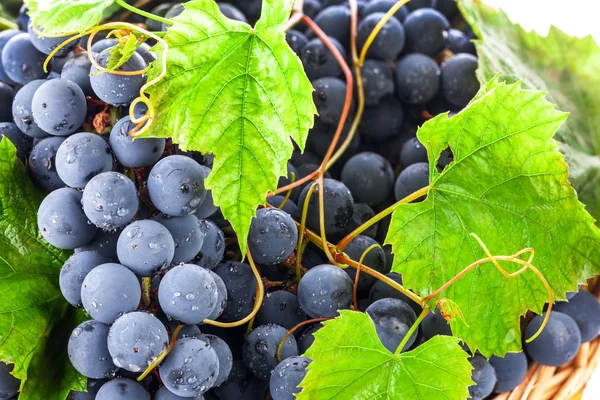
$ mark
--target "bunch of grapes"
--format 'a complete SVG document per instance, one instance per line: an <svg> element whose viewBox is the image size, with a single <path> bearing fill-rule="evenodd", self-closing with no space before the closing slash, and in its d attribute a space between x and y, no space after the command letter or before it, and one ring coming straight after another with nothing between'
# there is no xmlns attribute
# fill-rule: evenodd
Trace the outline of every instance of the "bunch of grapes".
<svg viewBox="0 0 600 400"><path fill-rule="evenodd" d="M47 56L67 38L42 37L22 9L19 29L0 32L0 134L12 142L36 185L47 193L38 211L38 227L44 238L57 248L75 251L60 271L60 288L65 299L75 307L83 308L91 317L73 330L66 351L75 369L88 378L88 392L71 392L70 399L122 400L203 398L225 400L264 399L268 392L273 400L293 399L311 361L305 355L324 319L334 318L340 310L353 308L370 315L383 346L394 353L422 311L420 306L390 286L366 274L359 275L355 288L356 269L339 269L312 243L302 249L301 278L298 283L294 267L299 234L297 225L306 209L306 227L319 234L322 220L327 239L334 244L393 203L428 185L429 169L427 150L416 138L416 128L442 112L452 115L467 105L479 90L473 32L463 22L453 0L414 0L394 13L370 46L361 72L366 106L359 129L341 160L328 171L324 184L325 211L321 217L318 206L319 189L308 183L294 189L286 196L271 196L266 207L258 210L250 228L247 245L268 291L253 320L238 327L225 327L248 316L254 310L258 283L249 262L243 262L234 234L204 184L212 165L212 156L181 151L167 139L132 139L129 134L134 127L128 110L147 78L142 74L131 76L99 73L89 57L105 68L116 39L98 37L87 54L85 41L61 49L51 61L49 74L42 67ZM287 32L287 42L300 59L313 86L318 114L304 153L296 151L288 165L288 175L280 179L280 188L317 171L341 118L346 92L342 69L324 42L300 23ZM555 308L543 333L525 348L531 359L545 365L561 365L573 358L581 343L594 339L600 330L600 303L583 290ZM525 352L487 359L476 353L471 359L475 384L469 391L475 400L515 388L525 376L528 362ZM350 8L346 1L304 0L304 13L313 18L348 62L351 49ZM343 251L356 261L368 250L363 263L401 284L401 275L391 272L392 250L383 245L390 221L384 218L351 240ZM358 0L359 21L356 40L360 51L375 26L394 4L395 0ZM412 349L434 336L452 334L440 312L428 315L401 350ZM218 4L227 17L252 23L260 16L260 0ZM142 71L157 57L144 43L118 71ZM0 369L0 399L16 395L19 384L4 363ZM149 11L169 19L184 11L181 4L162 2ZM133 15L130 22L146 24L149 30L167 30L165 25ZM441 171L453 161L452 149L444 150L437 166ZM117 116L98 134L97 115ZM535 317L527 326L526 338L539 328L543 317ZM147 110L138 105L134 114L141 117ZM357 106L352 104L350 123Z"/></svg>

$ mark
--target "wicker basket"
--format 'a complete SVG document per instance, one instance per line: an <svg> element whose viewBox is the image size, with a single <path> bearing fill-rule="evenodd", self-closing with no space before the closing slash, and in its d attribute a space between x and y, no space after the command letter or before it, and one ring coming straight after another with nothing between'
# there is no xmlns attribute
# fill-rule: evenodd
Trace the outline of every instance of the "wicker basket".
<svg viewBox="0 0 600 400"><path fill-rule="evenodd" d="M529 369L522 383L512 391L498 395L494 400L577 400L581 398L583 390L600 360L600 336L593 340L582 345L575 358L568 363L559 367L553 367L543 366L536 363L530 364ZM600 299L600 278L594 278L588 282L588 286L583 288L593 293Z"/></svg>

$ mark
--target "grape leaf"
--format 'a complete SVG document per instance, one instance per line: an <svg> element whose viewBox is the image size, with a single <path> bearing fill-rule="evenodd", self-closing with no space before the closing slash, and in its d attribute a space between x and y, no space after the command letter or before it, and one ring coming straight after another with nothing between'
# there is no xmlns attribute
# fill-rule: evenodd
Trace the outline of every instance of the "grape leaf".
<svg viewBox="0 0 600 400"><path fill-rule="evenodd" d="M475 42L479 57L478 77L483 84L500 72L500 79L512 83L522 79L524 88L547 91L547 99L556 104L559 109L570 112L570 117L561 127L556 135L556 139L564 143L562 150L567 156L567 162L570 168L570 179L588 210L596 219L600 219L600 175L597 170L600 159L600 64L600 47L591 36L580 38L572 37L552 25L546 38L533 31L528 33L520 25L512 23L504 12L492 9L479 0L465 0L458 3L465 17L480 38Z"/></svg>
<svg viewBox="0 0 600 400"><path fill-rule="evenodd" d="M235 229L244 255L249 225L259 204L265 204L267 192L276 190L278 178L287 173L286 164L293 150L292 139L302 150L316 110L312 98L312 87L304 72L300 61L285 41L284 26L289 17L293 0L264 0L261 17L254 28L243 22L228 19L221 13L217 4L211 0L195 0L185 4L186 10L176 18L164 38L169 47L167 59L163 60L163 49L161 44L153 51L160 55L149 74L149 81L161 74L162 61L166 61L166 77L147 90L157 114L150 130L140 137L170 137L184 150L194 150L215 155L213 169L205 184L212 191L214 200Z"/></svg>
<svg viewBox="0 0 600 400"><path fill-rule="evenodd" d="M113 0L27 0L28 13L35 25L43 29L45 34L69 33L83 33L88 29L100 23L106 10L113 5Z"/></svg>
<svg viewBox="0 0 600 400"><path fill-rule="evenodd" d="M463 400L468 397L468 387L472 385L471 374L472 367L468 360L468 356L458 344L458 338L446 336L436 336L413 350L396 355L389 352L379 340L373 322L367 314L345 310L335 319L324 322L324 327L314 333L315 341L304 355L313 361L308 367L308 373L300 385L303 389L297 397L300 400L318 399L353 400L363 399L367 400L390 399L400 400L431 399Z"/></svg>
<svg viewBox="0 0 600 400"><path fill-rule="evenodd" d="M481 247L470 234L477 234L493 255L510 255L530 246L536 251L533 263L543 274L553 291L555 299L565 299L565 291L575 291L578 283L600 272L600 232L567 180L568 168L552 136L567 117L566 113L556 111L541 92L522 89L520 83L504 84L493 78L480 92L467 108L451 118L443 114L427 122L419 129L417 136L427 149L430 167L430 190L424 202L400 206L394 211L386 242L392 244L394 254L393 271L402 273L405 286L426 297L475 261L487 257ZM439 295L437 299L449 298L458 305L465 319L451 318L452 333L466 341L473 351L478 350L486 356L520 350L521 346L519 319L529 308L539 313L548 298L546 288L534 272L528 271L512 279L506 278L488 262L469 272ZM454 155L454 161L440 173L435 169L440 153L449 146ZM522 266L502 261L502 267L513 273Z"/></svg>
<svg viewBox="0 0 600 400"><path fill-rule="evenodd" d="M33 186L21 161L17 159L15 146L4 138L0 143L0 291L3 297L0 306L0 360L15 364L13 374L22 381L20 400L64 399L70 389L80 390L85 388L85 380L72 367L67 357L65 336L58 334L60 330L72 330L73 310L68 311L68 304L62 298L58 282L59 270L69 254L51 246L42 237L37 228L37 212L42 196ZM55 350L56 354L52 357L48 356Z"/></svg>

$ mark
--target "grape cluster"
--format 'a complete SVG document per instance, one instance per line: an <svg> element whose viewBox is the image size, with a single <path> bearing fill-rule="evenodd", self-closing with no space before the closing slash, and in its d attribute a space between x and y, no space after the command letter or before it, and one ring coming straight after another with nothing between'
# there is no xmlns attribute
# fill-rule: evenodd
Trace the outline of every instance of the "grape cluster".
<svg viewBox="0 0 600 400"><path fill-rule="evenodd" d="M386 284L362 272L354 289L356 270L332 266L321 249L310 243L302 251L300 282L296 282L295 263L299 232L296 224L306 208L306 227L336 242L363 224L378 212L428 184L429 170L427 152L415 135L418 126L439 113L455 113L468 104L479 88L475 72L477 65L472 33L463 23L453 0L414 0L393 15L370 46L362 71L366 107L359 130L341 160L327 172L323 187L325 208L322 222L318 205L319 188L308 183L268 200L270 206L258 210L249 230L248 247L268 290L253 321L234 328L217 327L206 320L232 323L251 314L257 295L257 282L251 265L243 261L232 230L204 185L212 165L212 156L181 151L167 139L132 139L129 106L146 80L145 74L132 76L98 73L89 56L104 67L116 39L97 37L88 55L76 41L55 54L47 74L42 66L48 54L67 38L46 38L29 22L25 8L19 18L20 29L0 32L0 133L14 144L34 183L47 194L37 211L40 234L53 246L74 252L60 271L60 288L65 299L75 307L83 308L91 318L73 329L66 351L74 368L88 379L87 392L71 392L70 400L215 399L264 399L269 391L272 400L292 400L312 361L304 355L322 324L307 320L333 318L342 310L354 307L370 315L383 346L393 353L404 340L404 352L437 335L451 335L448 323L437 313L428 315L418 329L405 338L422 310L418 304ZM286 39L301 61L315 89L314 100L319 113L304 153L295 152L279 188L314 172L326 153L342 114L346 89L341 68L323 41L300 23L287 32ZM581 343L594 339L600 330L600 303L584 291L558 306L541 336L524 347L532 359L545 365L560 365L572 359ZM523 352L487 360L479 355L472 356L474 386L469 389L476 400L516 387L524 377L529 362ZM347 60L350 54L350 8L344 0L304 0L304 13L313 18ZM364 264L401 284L401 275L391 272L392 253L383 243L390 219L383 219L351 240L343 252L356 261L367 251ZM359 0L358 50L383 16L395 4L394 0ZM219 3L220 10L230 18L253 23L260 16L260 0ZM142 71L157 57L144 43L118 71ZM0 364L0 399L16 395L20 382L11 375L12 366ZM105 107L121 116L104 132L96 133L92 118ZM150 12L171 18L183 12L182 4L161 1ZM149 30L166 30L165 25L133 14L130 22L146 24ZM440 171L452 162L452 150L446 149L437 164ZM542 324L538 316L527 327L526 338ZM356 107L354 102L343 135L347 135ZM155 373L137 381L148 368L156 366ZM136 117L146 111L135 108Z"/></svg>

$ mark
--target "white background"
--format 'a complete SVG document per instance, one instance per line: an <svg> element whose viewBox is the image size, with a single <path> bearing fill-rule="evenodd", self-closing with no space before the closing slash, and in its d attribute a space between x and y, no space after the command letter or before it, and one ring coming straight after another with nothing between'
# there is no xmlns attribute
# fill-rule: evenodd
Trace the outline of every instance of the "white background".
<svg viewBox="0 0 600 400"><path fill-rule="evenodd" d="M595 0L484 0L485 3L504 10L512 21L521 24L525 30L534 30L543 35L547 35L550 25L554 25L570 35L581 37L590 34L595 38L596 42L600 44L600 3ZM583 400L596 400L600 398L600 368L598 368L584 392Z"/></svg>

